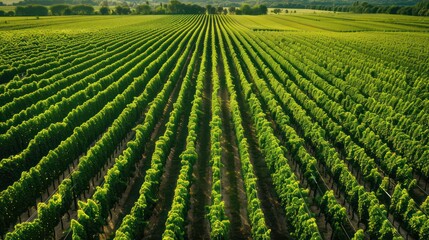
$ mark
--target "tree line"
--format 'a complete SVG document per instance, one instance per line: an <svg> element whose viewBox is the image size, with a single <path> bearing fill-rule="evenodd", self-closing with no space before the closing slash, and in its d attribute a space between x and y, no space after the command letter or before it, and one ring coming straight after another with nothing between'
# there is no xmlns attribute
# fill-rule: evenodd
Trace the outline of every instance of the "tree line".
<svg viewBox="0 0 429 240"><path fill-rule="evenodd" d="M344 9L346 11L356 13L376 13L399 14L405 15L424 16L429 16L429 0L423 0L419 2L414 6L394 6L396 5L388 6L382 6L372 5L366 2L356 2Z"/></svg>
<svg viewBox="0 0 429 240"><path fill-rule="evenodd" d="M89 5L76 5L72 6L63 4L64 5L54 5L48 8L49 7L39 5L17 6L15 12L15 16L46 16L50 13L57 16L62 15L92 15L95 11L93 7Z"/></svg>
<svg viewBox="0 0 429 240"><path fill-rule="evenodd" d="M85 4L74 5L62 4L51 5L51 6L36 5L16 6L14 13L13 11L5 12L0 10L0 16L46 16L51 15L55 16L70 15L92 15L96 14L105 15L123 15L136 14L140 15L159 14L222 14L249 15L258 15L267 14L268 10L267 6L263 5L257 5L251 6L247 4L242 5L240 8L233 7L225 8L220 6L216 7L209 5L205 7L195 4L185 4L175 0L168 3L161 3L155 6L148 3L138 5L133 8L126 4L118 5L114 7L109 6L105 2L97 12L93 6Z"/></svg>
<svg viewBox="0 0 429 240"><path fill-rule="evenodd" d="M278 8L290 8L307 9L322 10L338 12L366 13L374 13L397 14L407 15L422 16L429 16L429 0L422 0L413 6L382 5L374 5L367 2L361 2L357 1L350 5L323 4L319 3L316 5L311 4L309 5L297 3L277 4L271 6L277 9L275 13L279 13L282 11Z"/></svg>
<svg viewBox="0 0 429 240"><path fill-rule="evenodd" d="M14 5L19 6L34 5L38 5L49 6L62 4L79 5L98 5L98 1L90 0L23 0L13 4Z"/></svg>

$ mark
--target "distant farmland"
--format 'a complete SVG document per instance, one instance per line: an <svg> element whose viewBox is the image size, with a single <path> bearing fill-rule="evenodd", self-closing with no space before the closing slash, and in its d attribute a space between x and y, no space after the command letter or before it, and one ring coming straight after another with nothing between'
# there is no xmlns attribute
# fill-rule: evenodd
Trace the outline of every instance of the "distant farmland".
<svg viewBox="0 0 429 240"><path fill-rule="evenodd" d="M393 15L370 15L301 13L263 16L198 15L186 16L90 16L60 17L1 17L0 28L0 234L5 239L342 239L429 239L429 18Z"/></svg>

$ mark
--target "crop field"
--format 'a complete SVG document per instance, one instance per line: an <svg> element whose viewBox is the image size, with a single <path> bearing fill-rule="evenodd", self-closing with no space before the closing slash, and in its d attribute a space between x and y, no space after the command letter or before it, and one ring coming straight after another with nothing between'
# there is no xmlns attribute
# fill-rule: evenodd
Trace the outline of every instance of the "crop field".
<svg viewBox="0 0 429 240"><path fill-rule="evenodd" d="M294 15L242 16L219 15L26 17L4 17L0 23L0 237L4 239L429 239L429 18L405 16L301 13Z"/></svg>

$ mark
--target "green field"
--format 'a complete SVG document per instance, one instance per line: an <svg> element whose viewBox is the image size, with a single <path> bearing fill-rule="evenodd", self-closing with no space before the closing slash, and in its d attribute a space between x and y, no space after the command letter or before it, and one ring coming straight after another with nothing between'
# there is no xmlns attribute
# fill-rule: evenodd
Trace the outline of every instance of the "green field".
<svg viewBox="0 0 429 240"><path fill-rule="evenodd" d="M12 5L13 3L17 3L21 1L19 0L3 0L0 2L3 2L3 4L8 5Z"/></svg>
<svg viewBox="0 0 429 240"><path fill-rule="evenodd" d="M0 234L5 239L387 239L429 239L429 18L394 15L374 15L320 12L257 16L210 15L15 17L2 17L0 23Z"/></svg>

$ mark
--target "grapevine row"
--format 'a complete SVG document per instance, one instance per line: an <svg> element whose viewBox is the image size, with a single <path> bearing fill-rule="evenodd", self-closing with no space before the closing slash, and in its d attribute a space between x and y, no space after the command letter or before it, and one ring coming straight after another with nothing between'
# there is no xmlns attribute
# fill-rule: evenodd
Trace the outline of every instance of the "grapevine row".
<svg viewBox="0 0 429 240"><path fill-rule="evenodd" d="M211 203L209 208L210 234L211 239L224 239L228 237L230 225L230 219L226 216L225 207L225 202L223 201L222 190L222 177L221 169L223 165L221 161L222 157L222 121L226 121L221 118L221 106L219 94L220 88L219 77L217 71L217 53L215 44L214 27L213 18L210 18L211 32L210 31L211 39L210 44L207 38L207 46L211 48L211 73L212 88L211 103L210 139L210 163L212 175L211 198Z"/></svg>
<svg viewBox="0 0 429 240"><path fill-rule="evenodd" d="M321 239L316 223L314 218L310 216L306 203L306 199L307 191L301 188L295 176L290 168L284 155L284 150L279 146L279 141L274 135L273 130L266 118L259 102L244 76L244 73L236 54L232 52L232 59L239 74L239 80L244 95L249 104L253 121L255 126L260 146L265 157L265 161L272 171L272 177L278 194L286 211L286 215L289 219L289 223L293 226L293 236L304 238L308 238ZM226 40L229 49L234 49L231 38L235 36L230 36L226 32L227 27L222 27L223 33L227 37ZM236 44L236 47L241 46Z"/></svg>
<svg viewBox="0 0 429 240"><path fill-rule="evenodd" d="M349 189L353 189L358 196L366 197L359 202L363 202L365 198L368 205L372 201L371 205L374 210L373 215L369 215L370 219L369 218L370 225L373 220L376 221L376 219L370 218L376 215L374 213L378 213L377 216L382 216L384 211L377 211L380 209L380 205L377 200L374 194L370 195L363 195L365 193L362 188L355 188L359 185L354 177L350 173L344 163L339 158L338 154L331 148L329 143L323 138L321 134L324 131L317 130L315 131L310 129L319 126L312 121L305 114L296 112L299 114L294 116L295 120L301 125L301 128L308 139L312 141L316 141L315 145L318 151L318 155L324 159L326 165L331 168L331 171L335 172L334 177L338 182L342 188L346 188L346 193L351 193ZM292 98L287 98L285 94L281 95L276 96L285 96L282 98L278 97L282 103L283 101L283 106L287 106L290 112L298 111L301 107L295 103L297 105L292 105ZM358 208L364 211L359 211L360 215L363 219L367 219L368 208ZM249 58L242 58L246 61L248 61L247 66L253 64ZM281 87L272 87L276 92L284 89ZM275 78L273 77L266 78L272 83ZM377 228L370 228L370 232L377 234L374 230ZM271 71L265 67L265 72L269 72ZM243 44L249 48L250 46L246 44ZM256 71L253 75L257 77ZM245 53L244 48L241 54ZM335 171L332 170L335 165ZM386 217L385 221L389 222ZM244 39L240 42L244 43ZM256 77L255 81L259 81ZM254 53L255 57L258 54ZM305 122L299 123L304 120ZM263 64L261 61L259 64ZM237 44L237 46L241 46Z"/></svg>
<svg viewBox="0 0 429 240"><path fill-rule="evenodd" d="M203 95L205 87L204 80L206 76L207 53L208 43L208 36L209 30L207 17L204 18L205 26L202 30L199 37L198 43L203 45L198 45L198 50L201 55L200 69L196 77L196 91L193 97L193 102L188 123L188 135L186 139L186 147L180 156L181 165L180 173L177 180L177 184L174 193L174 198L165 223L165 229L162 238L165 239L182 239L185 235L185 226L186 216L190 201L190 188L193 180L192 177L192 170L198 158L200 157L197 152L197 141L201 136L198 132L200 128L200 124L203 108ZM197 59L190 60L194 64L198 64ZM185 79L188 80L192 76L190 75Z"/></svg>
<svg viewBox="0 0 429 240"><path fill-rule="evenodd" d="M224 44L220 29L219 20L220 19L216 18L216 23L218 26L216 30L219 44L220 54L224 68L227 88L229 95L230 104L232 113L232 118L240 155L240 159L242 164L242 174L244 179L247 201L247 207L249 218L251 222L252 232L253 239L270 239L270 229L266 226L264 214L261 208L261 204L258 195L258 191L256 185L257 179L254 173L253 165L250 161L249 152L249 148L247 140L244 136L244 130L242 124L241 114L237 100L237 95L234 88L232 77ZM215 69L211 70L215 72Z"/></svg>
<svg viewBox="0 0 429 240"><path fill-rule="evenodd" d="M156 196L156 190L159 184L165 162L170 152L177 134L177 131L180 126L182 116L186 117L188 109L185 105L193 90L192 81L191 83L192 76L195 71L195 65L201 44L201 40L204 27L201 25L198 30L194 32L194 38L199 35L194 49L192 40L187 44L186 51L181 57L184 61L190 53L192 56L188 64L186 73L177 99L170 114L164 135L159 138L155 144L155 149L151 159L151 168L146 173L145 180L140 189L140 196L129 214L124 219L121 225L115 233L115 239L130 239L134 238L142 233L145 226L145 220L150 212L150 207L154 204ZM182 160L181 163L185 166L189 162ZM192 164L192 158L186 158ZM205 21L200 19L200 24ZM178 187L182 182L178 181ZM181 225L174 225L179 228ZM184 64L181 68L185 68Z"/></svg>
<svg viewBox="0 0 429 240"><path fill-rule="evenodd" d="M105 177L105 184L95 192L92 199L88 199L87 203L81 202L77 221L72 219L73 236L84 238L89 237L91 238L97 234L107 217L109 210L118 199L120 195L125 189L127 180L133 172L135 163L139 161L143 150L142 146L149 137L152 130L159 119L162 115L164 107L175 85L181 69L179 64L170 75L169 80L151 104L143 123L136 127L136 138L132 141L128 143L128 147L123 154L116 161L114 166L110 169ZM151 168L147 171L144 182L140 190L140 197L135 206L136 210L132 210L132 212L138 211L140 217L144 216L141 210L145 208L146 204L138 204L149 196L153 196L153 188L160 176L163 166L164 159L156 158L156 154L162 154L157 157L164 156L161 149L167 150L164 144L164 139L156 145L161 148L153 154L151 164ZM194 26L192 30L182 32L183 38L176 38L174 42L180 42L180 45L173 54L169 61L164 62L170 53L166 51L156 60L156 64L165 63L162 68L171 68L182 51L186 46L186 41L191 41L196 35L195 29L201 26ZM169 48L173 50L176 47L172 44ZM125 218L123 223L130 223ZM182 57L182 62L187 58ZM136 229L129 229L130 232ZM144 222L139 222L140 226ZM141 228L136 226L137 230ZM156 85L160 85L159 81ZM191 38L191 33L194 33ZM171 132L166 133L171 135Z"/></svg>
<svg viewBox="0 0 429 240"><path fill-rule="evenodd" d="M54 179L66 169L69 163L79 156L79 152L83 150L79 147L88 145L87 139L92 136L96 137L94 129L107 129L101 124L106 124L116 118L119 113L123 108L121 105L117 106L113 102L104 107L103 110L95 115L86 123L74 130L73 134L64 141L53 151L43 158L35 167L31 168L28 172L24 172L20 180L19 180L2 192L0 196L0 211L9 218L4 220L3 227L7 223L13 222L17 215L33 204L33 201L50 183ZM133 98L133 92L142 90L146 84L149 78L156 74L155 67L160 66L153 62L146 68L142 78L144 83L138 87L133 85L129 85L126 95L116 97L116 101L124 106ZM169 46L168 51L164 51L164 55L170 53L175 45L168 45L169 41L163 43L163 46ZM146 62L139 62L141 63L133 67L134 71L140 68ZM129 75L123 75L123 79L130 79ZM163 75L157 74L157 77L159 78ZM158 56L156 50L153 54ZM33 190L29 191L30 185ZM162 47L158 52L162 52ZM62 161L57 161L57 159L62 159Z"/></svg>

